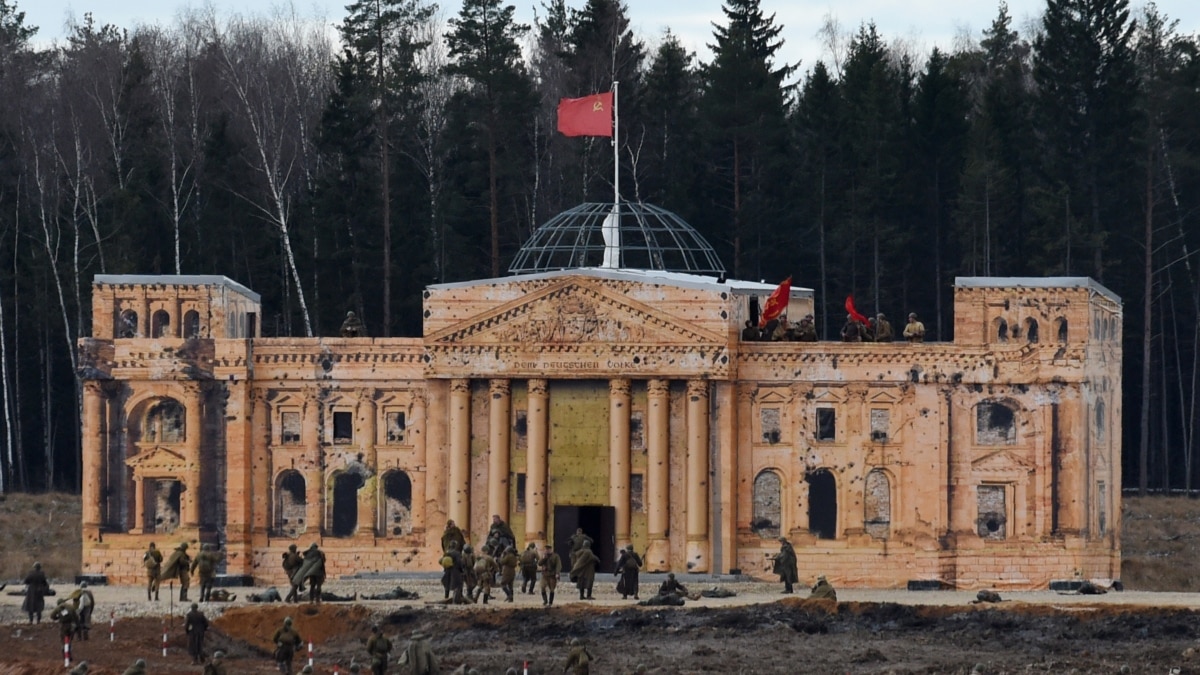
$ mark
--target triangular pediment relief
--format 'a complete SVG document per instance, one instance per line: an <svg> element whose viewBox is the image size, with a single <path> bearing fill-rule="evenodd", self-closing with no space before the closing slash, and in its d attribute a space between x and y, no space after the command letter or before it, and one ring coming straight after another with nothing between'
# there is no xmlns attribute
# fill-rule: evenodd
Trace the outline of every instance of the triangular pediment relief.
<svg viewBox="0 0 1200 675"><path fill-rule="evenodd" d="M569 344L592 343L679 345L720 344L726 342L723 336L691 327L687 321L670 316L661 310L613 292L597 282L576 278L552 285L429 336L429 343L436 345Z"/></svg>
<svg viewBox="0 0 1200 675"><path fill-rule="evenodd" d="M126 464L139 476L172 476L181 474L186 468L187 462L182 455L171 450L158 446L126 460Z"/></svg>
<svg viewBox="0 0 1200 675"><path fill-rule="evenodd" d="M406 407L411 406L413 396L410 391L404 391L400 392L381 392L376 400L377 405L384 406L397 406Z"/></svg>
<svg viewBox="0 0 1200 675"><path fill-rule="evenodd" d="M1010 450L1000 450L975 459L972 463L972 470L986 472L996 472L1027 471L1033 468L1029 461Z"/></svg>
<svg viewBox="0 0 1200 675"><path fill-rule="evenodd" d="M893 391L886 389L873 391L869 395L868 400L870 403L883 404L891 404L898 403L900 399Z"/></svg>
<svg viewBox="0 0 1200 675"><path fill-rule="evenodd" d="M760 405L767 404L784 404L789 402L791 398L789 390L771 389L760 390L757 401Z"/></svg>
<svg viewBox="0 0 1200 675"><path fill-rule="evenodd" d="M278 409L288 407L302 407L305 402L304 397L298 392L283 392L276 390L268 394L268 402L273 408Z"/></svg>
<svg viewBox="0 0 1200 675"><path fill-rule="evenodd" d="M814 402L821 403L840 403L844 402L844 396L829 390L820 391L814 392L812 399Z"/></svg>

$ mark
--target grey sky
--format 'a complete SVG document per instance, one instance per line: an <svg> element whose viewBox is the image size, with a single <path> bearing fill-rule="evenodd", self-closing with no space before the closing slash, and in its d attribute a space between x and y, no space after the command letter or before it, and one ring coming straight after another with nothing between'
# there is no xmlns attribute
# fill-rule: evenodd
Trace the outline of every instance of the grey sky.
<svg viewBox="0 0 1200 675"><path fill-rule="evenodd" d="M917 54L925 54L935 45L952 52L957 37L969 36L975 39L997 14L999 2L972 0L954 3L943 0L854 0L762 0L763 13L775 15L776 23L783 26L784 47L780 56L789 63L799 62L805 71L818 59L830 60L823 41L817 35L827 16L834 17L844 33L854 33L862 23L873 21L888 43L904 42ZM65 24L72 15L78 21L89 10L98 22L130 28L140 23L170 24L179 9L204 4L182 0L16 0L19 9L26 13L26 22L40 27L40 40L60 40L66 33ZM720 0L627 0L633 29L647 42L655 45L668 28L704 61L710 57L706 44L712 41L712 23L724 23ZM1161 12L1179 21L1179 32L1186 35L1200 32L1200 3L1193 0L1162 0L1157 3ZM294 0L297 13L333 25L340 23L347 0ZM211 4L222 14L236 12L268 15L281 4L278 0L212 0ZM1028 20L1039 15L1046 0L1008 0L1015 26L1024 33ZM514 2L519 20L532 24L535 7L540 10L541 0L519 0ZM443 0L440 5L445 15L457 13L461 0ZM1130 2L1135 15L1140 15L1143 1ZM585 0L568 0L568 6L581 7Z"/></svg>

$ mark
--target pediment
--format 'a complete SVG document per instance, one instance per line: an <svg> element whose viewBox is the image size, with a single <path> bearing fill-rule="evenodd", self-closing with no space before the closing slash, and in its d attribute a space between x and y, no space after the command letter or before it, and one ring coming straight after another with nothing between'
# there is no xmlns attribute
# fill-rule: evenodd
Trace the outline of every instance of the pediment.
<svg viewBox="0 0 1200 675"><path fill-rule="evenodd" d="M894 404L899 402L900 398L890 389L880 389L870 393L868 400L870 403L881 404Z"/></svg>
<svg viewBox="0 0 1200 675"><path fill-rule="evenodd" d="M438 332L428 337L429 345L454 346L604 343L623 344L695 346L706 344L723 344L724 336L691 327L690 322L672 317L661 310L613 292L601 284L586 279L574 278L552 285Z"/></svg>
<svg viewBox="0 0 1200 675"><path fill-rule="evenodd" d="M761 405L768 404L786 404L791 400L790 391L778 389L766 389L760 391L757 397L757 403Z"/></svg>
<svg viewBox="0 0 1200 675"><path fill-rule="evenodd" d="M187 461L182 455L166 448L159 446L143 452L125 461L127 466L131 468L137 476L173 476L181 474L187 468Z"/></svg>
<svg viewBox="0 0 1200 675"><path fill-rule="evenodd" d="M812 397L812 400L817 403L841 403L845 400L843 396L830 390L815 391Z"/></svg>
<svg viewBox="0 0 1200 675"><path fill-rule="evenodd" d="M972 463L972 471L995 472L1029 471L1033 468L1030 462L1013 451L1007 450L999 450L975 459Z"/></svg>

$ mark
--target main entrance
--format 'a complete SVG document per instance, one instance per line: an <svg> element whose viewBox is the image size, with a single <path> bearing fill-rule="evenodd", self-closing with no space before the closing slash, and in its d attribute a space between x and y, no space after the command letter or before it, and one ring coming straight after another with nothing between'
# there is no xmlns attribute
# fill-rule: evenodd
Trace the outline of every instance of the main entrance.
<svg viewBox="0 0 1200 675"><path fill-rule="evenodd" d="M554 548L562 560L564 571L570 571L570 538L579 527L594 540L592 549L599 559L598 572L612 572L615 566L616 550L616 510L613 506L554 506Z"/></svg>

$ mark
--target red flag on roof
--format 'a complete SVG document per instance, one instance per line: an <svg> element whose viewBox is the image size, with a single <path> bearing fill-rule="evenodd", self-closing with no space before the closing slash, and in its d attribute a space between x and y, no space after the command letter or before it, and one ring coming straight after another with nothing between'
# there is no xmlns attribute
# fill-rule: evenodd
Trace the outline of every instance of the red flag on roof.
<svg viewBox="0 0 1200 675"><path fill-rule="evenodd" d="M868 325L868 318L857 311L854 304L852 295L848 295L845 304L846 310L853 320L865 326Z"/></svg>
<svg viewBox="0 0 1200 675"><path fill-rule="evenodd" d="M557 127L559 132L567 136L600 136L611 137L613 133L613 118L612 114L613 92L607 92L575 99L561 98L557 111Z"/></svg>
<svg viewBox="0 0 1200 675"><path fill-rule="evenodd" d="M786 310L790 298L791 278L789 275L772 293L767 299L760 316L759 327L763 329L769 321L778 317Z"/></svg>

